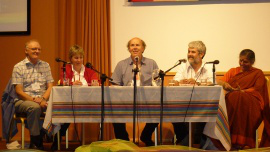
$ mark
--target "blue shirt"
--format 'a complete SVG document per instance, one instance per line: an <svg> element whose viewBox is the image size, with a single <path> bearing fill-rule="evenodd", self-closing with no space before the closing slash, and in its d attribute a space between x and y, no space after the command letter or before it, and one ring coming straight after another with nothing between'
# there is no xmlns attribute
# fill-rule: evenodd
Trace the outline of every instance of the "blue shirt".
<svg viewBox="0 0 270 152"><path fill-rule="evenodd" d="M131 57L130 57L118 62L118 63L114 71L112 76L113 82L120 85L121 86L128 86L131 84L134 75L132 71L134 67L133 66L133 61ZM157 64L154 60L148 58L142 57L140 71L140 80L141 86L151 86L152 84L152 74L155 69L158 69L158 65Z"/></svg>

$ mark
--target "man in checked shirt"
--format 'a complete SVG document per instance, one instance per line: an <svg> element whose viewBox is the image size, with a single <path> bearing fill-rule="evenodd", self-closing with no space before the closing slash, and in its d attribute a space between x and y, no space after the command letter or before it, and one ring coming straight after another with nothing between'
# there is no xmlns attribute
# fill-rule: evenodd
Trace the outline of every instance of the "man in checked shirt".
<svg viewBox="0 0 270 152"><path fill-rule="evenodd" d="M43 144L41 132L42 132L42 125L40 122L40 115L46 110L47 106L47 101L49 98L50 92L52 88L53 84L53 80L50 67L48 63L40 60L41 47L37 40L31 40L25 43L25 52L26 58L14 66L12 76L12 83L14 86L19 99L15 99L15 113L22 113L26 114L27 118L27 122L31 137L30 148L44 149Z"/></svg>

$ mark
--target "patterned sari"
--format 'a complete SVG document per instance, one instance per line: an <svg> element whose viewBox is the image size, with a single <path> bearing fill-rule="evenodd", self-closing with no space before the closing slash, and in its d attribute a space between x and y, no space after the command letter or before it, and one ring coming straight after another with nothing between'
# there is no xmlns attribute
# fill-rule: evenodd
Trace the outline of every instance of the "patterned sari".
<svg viewBox="0 0 270 152"><path fill-rule="evenodd" d="M256 134L256 130L259 126L263 119L265 124L264 137L261 143L269 143L260 146L270 146L269 138L270 132L269 116L269 100L266 80L264 75L261 70L256 68L252 68L248 71L242 72L240 67L236 67L229 70L224 76L222 80L228 83L235 88L241 87L241 91L236 91L228 92L225 97L227 109L230 128L232 147L240 147L248 146L251 148L255 148Z"/></svg>

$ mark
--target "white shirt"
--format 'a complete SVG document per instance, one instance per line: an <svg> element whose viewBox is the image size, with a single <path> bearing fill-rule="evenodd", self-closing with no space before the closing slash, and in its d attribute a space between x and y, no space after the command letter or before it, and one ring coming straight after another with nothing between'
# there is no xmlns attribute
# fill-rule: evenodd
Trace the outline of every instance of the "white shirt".
<svg viewBox="0 0 270 152"><path fill-rule="evenodd" d="M187 63L182 63L179 67L175 76L174 75L174 80L179 81L184 79L188 79L192 78L198 82L200 82L202 78L203 79L207 79L207 82L213 82L213 75L212 71L213 65L211 64L205 64L205 62L203 62L201 66L197 72L196 74L195 70L192 67L189 62L185 62Z"/></svg>
<svg viewBox="0 0 270 152"><path fill-rule="evenodd" d="M82 85L84 85L88 86L88 84L84 76L85 70L85 69L84 65L82 65L80 73L78 73L74 68L72 64L71 67L72 65L72 69L74 76L73 74L72 82L76 82L74 81L78 80L82 82Z"/></svg>

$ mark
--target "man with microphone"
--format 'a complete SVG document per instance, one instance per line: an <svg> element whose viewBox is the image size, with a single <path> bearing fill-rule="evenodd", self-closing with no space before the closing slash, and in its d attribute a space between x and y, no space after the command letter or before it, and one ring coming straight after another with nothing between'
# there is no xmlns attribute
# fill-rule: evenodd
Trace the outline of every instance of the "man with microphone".
<svg viewBox="0 0 270 152"><path fill-rule="evenodd" d="M185 84L193 84L198 83L198 84L204 79L205 81L206 79L208 83L212 83L213 79L212 70L212 66L205 63L202 60L204 57L206 53L206 48L203 42L201 41L193 41L189 43L188 47L188 52L187 56L188 58L188 62L180 65L174 78L174 80L180 84L178 85Z"/></svg>
<svg viewBox="0 0 270 152"><path fill-rule="evenodd" d="M209 64L202 61L206 53L206 48L205 44L201 41L193 41L188 44L188 52L187 54L188 62L184 63L180 65L174 78L175 81L180 85L199 85L203 82L207 84L213 84L213 82L212 65ZM188 138L184 138L188 135L187 123L173 123L174 129L176 136L177 140L177 144L186 145L188 145L188 140L185 140ZM194 139L193 143L196 144L201 144L201 138L205 138L202 133L205 125L205 123L196 123L194 127ZM196 148L199 148L204 145L199 145L201 146Z"/></svg>
<svg viewBox="0 0 270 152"><path fill-rule="evenodd" d="M136 78L136 82L137 86L151 86L152 84L152 73L155 69L159 69L157 64L154 60L147 58L142 55L145 49L146 45L144 41L139 38L135 37L130 40L127 45L128 51L129 51L131 55L127 58L119 62L116 67L114 71L112 76L113 82L120 85L121 86L133 86L133 73L134 69L138 69L138 73ZM158 126L158 123L146 123L146 125L143 131L142 132L140 139L144 142L146 146L152 146L155 144L154 143L151 139L152 134L157 126ZM128 134L126 130L126 125L123 123L113 123L115 135L116 138L125 140L129 140L129 138Z"/></svg>

